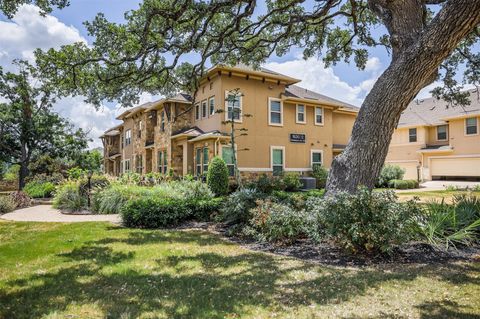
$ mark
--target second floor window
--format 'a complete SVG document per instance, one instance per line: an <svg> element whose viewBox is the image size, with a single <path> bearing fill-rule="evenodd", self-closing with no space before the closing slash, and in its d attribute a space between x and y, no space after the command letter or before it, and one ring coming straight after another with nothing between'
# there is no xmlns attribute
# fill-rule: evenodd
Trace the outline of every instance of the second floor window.
<svg viewBox="0 0 480 319"><path fill-rule="evenodd" d="M140 121L138 122L137 131L137 137L140 138L141 138L143 125L142 126L142 121Z"/></svg>
<svg viewBox="0 0 480 319"><path fill-rule="evenodd" d="M207 116L207 102L206 100L202 102L202 118L208 117Z"/></svg>
<svg viewBox="0 0 480 319"><path fill-rule="evenodd" d="M165 111L162 111L161 114L161 118L160 129L163 133L165 130Z"/></svg>
<svg viewBox="0 0 480 319"><path fill-rule="evenodd" d="M318 125L323 125L323 108L321 107L315 107L315 124Z"/></svg>
<svg viewBox="0 0 480 319"><path fill-rule="evenodd" d="M215 114L215 101L214 97L211 97L209 100L209 115L211 116Z"/></svg>
<svg viewBox="0 0 480 319"><path fill-rule="evenodd" d="M238 121L240 120L241 108L241 98L239 95L233 94L228 94L227 97L227 120L232 120Z"/></svg>
<svg viewBox="0 0 480 319"><path fill-rule="evenodd" d="M415 142L417 142L417 130L416 128L413 128L409 129L409 141L410 143Z"/></svg>
<svg viewBox="0 0 480 319"><path fill-rule="evenodd" d="M441 126L437 126L437 140L440 141L446 141L447 139L447 125L439 125Z"/></svg>
<svg viewBox="0 0 480 319"><path fill-rule="evenodd" d="M200 106L201 105L197 104L195 106L195 120L199 120L200 118Z"/></svg>
<svg viewBox="0 0 480 319"><path fill-rule="evenodd" d="M281 100L277 99L270 98L269 101L269 124L272 125L283 125L282 106Z"/></svg>
<svg viewBox="0 0 480 319"><path fill-rule="evenodd" d="M125 135L125 146L129 145L130 143L131 145L131 130L129 129L130 130L126 130Z"/></svg>
<svg viewBox="0 0 480 319"><path fill-rule="evenodd" d="M306 123L306 118L305 113L306 113L305 109L305 105L301 104L297 104L296 107L296 122L299 123Z"/></svg>
<svg viewBox="0 0 480 319"><path fill-rule="evenodd" d="M466 135L474 135L478 134L478 123L477 118L473 118L475 117L471 118L467 118L465 121L466 129L465 131Z"/></svg>

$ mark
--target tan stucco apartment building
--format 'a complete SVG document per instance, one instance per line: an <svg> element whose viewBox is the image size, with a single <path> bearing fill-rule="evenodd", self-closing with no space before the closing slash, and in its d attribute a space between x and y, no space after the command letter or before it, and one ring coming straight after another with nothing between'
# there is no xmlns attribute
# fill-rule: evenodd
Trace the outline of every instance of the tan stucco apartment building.
<svg viewBox="0 0 480 319"><path fill-rule="evenodd" d="M307 172L317 163L330 167L333 157L343 150L349 139L358 108L348 104L294 85L301 80L264 69L256 70L241 66L232 67L216 66L211 68L200 82L200 87L194 99L186 93L149 103L127 110L118 117L123 123L108 130L102 136L105 152L104 164L106 173L116 175L130 171L141 173L155 172L170 173L180 176L188 174L199 175L206 171L210 160L215 156L223 157L233 173L231 157L230 126L226 121L233 116L237 129L247 129L239 132L248 134L236 138L239 169L242 174L275 173L282 171ZM240 94L229 97L237 88ZM231 111L238 108L238 112Z"/></svg>
<svg viewBox="0 0 480 319"><path fill-rule="evenodd" d="M433 98L413 101L403 113L401 117L397 128L393 135L386 161L387 163L396 164L406 169L406 178L423 180L442 179L480 179L480 95L478 89L469 90L471 103L467 106L450 106L444 101Z"/></svg>

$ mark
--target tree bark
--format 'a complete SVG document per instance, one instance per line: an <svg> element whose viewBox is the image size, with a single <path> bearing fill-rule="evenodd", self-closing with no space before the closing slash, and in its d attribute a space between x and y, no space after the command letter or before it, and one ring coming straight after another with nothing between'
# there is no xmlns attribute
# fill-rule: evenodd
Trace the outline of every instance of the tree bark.
<svg viewBox="0 0 480 319"><path fill-rule="evenodd" d="M406 24L398 21L397 15L406 20L418 19L418 13L411 9L418 9L421 2L416 0L395 1L389 0L374 0L369 2L373 10L384 22L391 35L395 34L396 38L392 39L393 55L392 63L379 78L363 103L353 128L351 138L344 152L333 161L327 184L327 195L340 191L355 192L360 185L373 188L385 160L392 135L398 123L401 114L421 89L434 80L441 62L456 48L460 41L480 23L480 0L449 0L431 22L422 32L418 29L423 27L417 23ZM394 3L404 3L396 7ZM407 11L405 4L410 6Z"/></svg>

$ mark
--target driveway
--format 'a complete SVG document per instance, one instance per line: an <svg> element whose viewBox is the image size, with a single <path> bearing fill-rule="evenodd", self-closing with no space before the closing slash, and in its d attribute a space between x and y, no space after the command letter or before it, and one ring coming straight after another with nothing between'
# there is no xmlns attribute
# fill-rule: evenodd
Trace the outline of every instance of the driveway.
<svg viewBox="0 0 480 319"><path fill-rule="evenodd" d="M17 210L0 216L1 219L16 221L50 222L106 222L119 223L121 222L119 214L103 215L78 215L62 214L59 210L54 208L50 205L38 205Z"/></svg>
<svg viewBox="0 0 480 319"><path fill-rule="evenodd" d="M471 189L478 185L480 185L480 182L464 181L428 181L421 184L421 187L428 190L443 190L448 187L451 186L461 188L467 188L467 187Z"/></svg>

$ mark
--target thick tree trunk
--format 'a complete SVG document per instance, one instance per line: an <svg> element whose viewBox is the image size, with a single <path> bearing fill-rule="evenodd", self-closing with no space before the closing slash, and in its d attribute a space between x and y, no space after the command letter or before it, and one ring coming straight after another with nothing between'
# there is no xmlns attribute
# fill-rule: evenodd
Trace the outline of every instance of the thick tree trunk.
<svg viewBox="0 0 480 319"><path fill-rule="evenodd" d="M402 112L418 93L421 89L434 80L441 62L452 52L462 39L480 23L480 0L450 0L440 11L426 29L419 33L418 24L414 24L412 30L397 30L409 27L400 23L394 24L396 14L399 12L403 19L407 19L408 10L396 8L391 3L403 3L403 1L371 0L372 6L378 6L373 9L384 21L390 33L396 35L395 43L392 43L394 51L392 63L380 77L363 103L353 129L351 139L344 152L333 161L327 184L327 193L331 194L340 191L355 192L360 184L372 189L385 160L392 135ZM405 2L421 4L414 0L409 0ZM416 34L417 38L412 40L410 34ZM402 34L407 34L408 38L402 38ZM415 11L411 11L413 16L418 15Z"/></svg>

